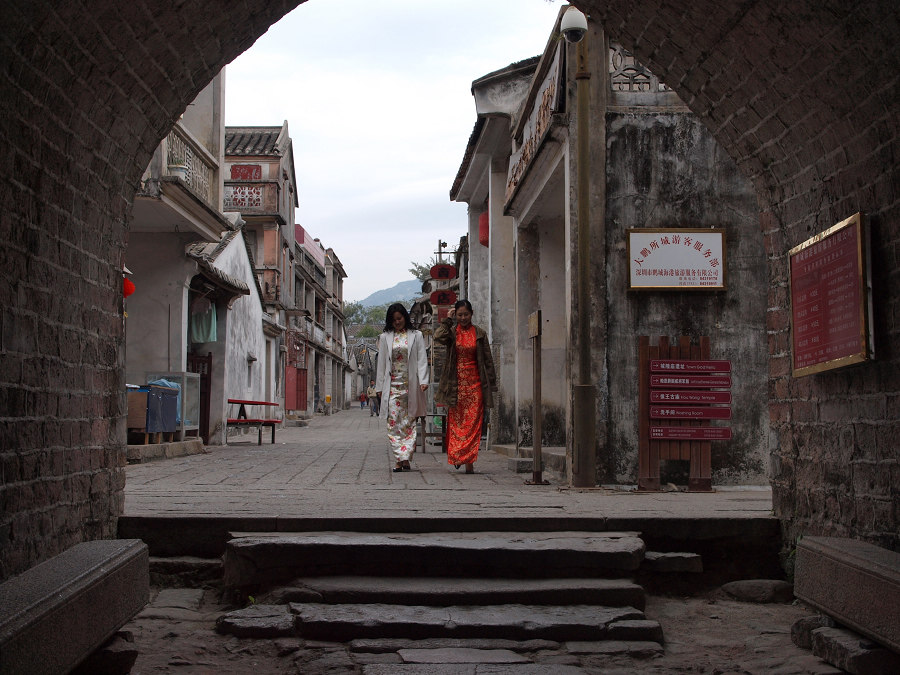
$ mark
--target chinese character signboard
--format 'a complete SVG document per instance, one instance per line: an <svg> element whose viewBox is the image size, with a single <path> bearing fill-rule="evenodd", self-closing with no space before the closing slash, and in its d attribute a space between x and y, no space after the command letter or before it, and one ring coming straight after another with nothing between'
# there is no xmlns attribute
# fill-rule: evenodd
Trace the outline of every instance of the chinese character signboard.
<svg viewBox="0 0 900 675"><path fill-rule="evenodd" d="M675 228L671 229L638 228L626 230L629 267L629 290L725 290L725 231L721 229L705 229Z"/></svg>
<svg viewBox="0 0 900 675"><path fill-rule="evenodd" d="M874 358L874 344L871 332L872 304L868 230L863 213L858 213L790 250L790 281L793 375L798 377L848 365Z"/></svg>

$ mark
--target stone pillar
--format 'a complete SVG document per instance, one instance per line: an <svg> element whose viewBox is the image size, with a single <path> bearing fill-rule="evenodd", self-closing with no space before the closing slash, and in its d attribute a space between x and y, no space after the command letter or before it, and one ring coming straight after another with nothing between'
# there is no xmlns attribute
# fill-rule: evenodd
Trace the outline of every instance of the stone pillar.
<svg viewBox="0 0 900 675"><path fill-rule="evenodd" d="M498 391L495 398L490 443L514 443L516 439L515 383L516 375L515 353L516 315L515 239L515 223L512 217L503 215L503 210L507 180L507 164L505 160L492 162L489 188L490 230L489 263L491 320L490 333L498 382Z"/></svg>

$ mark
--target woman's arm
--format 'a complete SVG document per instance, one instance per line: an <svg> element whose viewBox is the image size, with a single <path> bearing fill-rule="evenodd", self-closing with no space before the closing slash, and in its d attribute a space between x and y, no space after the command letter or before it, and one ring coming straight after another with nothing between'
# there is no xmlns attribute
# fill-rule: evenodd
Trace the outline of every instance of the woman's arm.
<svg viewBox="0 0 900 675"><path fill-rule="evenodd" d="M418 345L416 352L418 380L420 386L423 391L427 388L429 379L428 376L428 366L424 341L424 336L420 331L416 331L416 338Z"/></svg>
<svg viewBox="0 0 900 675"><path fill-rule="evenodd" d="M444 317L438 325L433 336L434 342L445 346L453 343L453 320L449 317Z"/></svg>

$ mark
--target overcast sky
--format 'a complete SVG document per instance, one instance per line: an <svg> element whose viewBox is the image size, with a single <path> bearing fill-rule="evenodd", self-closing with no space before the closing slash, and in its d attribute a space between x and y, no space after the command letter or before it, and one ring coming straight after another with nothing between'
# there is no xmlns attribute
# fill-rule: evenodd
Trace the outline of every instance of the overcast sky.
<svg viewBox="0 0 900 675"><path fill-rule="evenodd" d="M454 248L467 229L466 205L449 201L449 193L476 119L471 81L513 63L542 53L562 1L539 0L308 0L280 21L226 69L226 125L275 126L287 119L293 144L300 203L295 218L313 236L334 249L346 270L344 300L357 301L376 291L412 278L408 271L411 261L427 263L441 238Z"/></svg>

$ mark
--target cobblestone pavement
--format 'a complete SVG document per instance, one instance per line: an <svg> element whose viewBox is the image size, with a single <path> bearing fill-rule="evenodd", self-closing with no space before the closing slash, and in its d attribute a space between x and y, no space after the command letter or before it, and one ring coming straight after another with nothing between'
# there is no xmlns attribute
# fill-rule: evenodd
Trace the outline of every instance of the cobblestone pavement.
<svg viewBox="0 0 900 675"><path fill-rule="evenodd" d="M549 476L550 486L528 486L523 483L533 475L508 471L508 458L492 451L480 453L475 476L449 466L439 446L428 445L426 453L414 453L411 472L394 474L383 422L364 410L350 409L333 415L313 417L308 427L291 427L276 431L276 444L256 445L256 433L246 434L246 440L226 446L207 448L209 453L128 466L125 493L125 514L129 516L170 515L213 515L307 517L402 517L406 518L456 516L463 518L542 517L742 518L771 516L771 493L768 487L720 489L710 495L673 492L646 494L600 488L589 490L567 489Z"/></svg>
<svg viewBox="0 0 900 675"><path fill-rule="evenodd" d="M411 472L394 474L382 422L357 408L314 418L308 426L277 430L276 443L257 446L255 433L230 446L208 448L208 453L127 467L125 513L129 516L174 515L419 518L457 516L462 518L533 517L757 518L771 516L771 494L767 488L720 489L712 494L665 493L643 494L611 489L575 490L558 485L528 486L523 482L532 475L509 472L507 458L492 452L481 453L474 476L452 469L436 445L414 455ZM354 653L347 645L305 641L298 638L253 640L215 634L215 618L233 608L224 603L218 590L156 589L150 606L125 628L133 633L139 656L132 673L302 673L421 674L588 673L839 673L791 642L789 629L796 619L813 613L800 605L780 604L759 605L729 600L719 591L696 598L649 596L645 614L661 623L666 640L665 655L648 658L575 654L564 645L527 655L531 664L450 664L444 654L439 664L405 664L398 653Z"/></svg>

